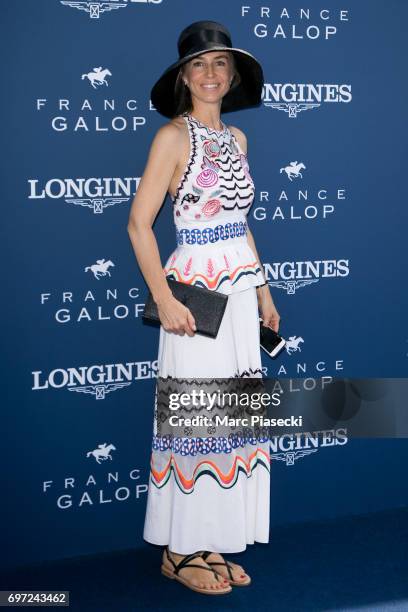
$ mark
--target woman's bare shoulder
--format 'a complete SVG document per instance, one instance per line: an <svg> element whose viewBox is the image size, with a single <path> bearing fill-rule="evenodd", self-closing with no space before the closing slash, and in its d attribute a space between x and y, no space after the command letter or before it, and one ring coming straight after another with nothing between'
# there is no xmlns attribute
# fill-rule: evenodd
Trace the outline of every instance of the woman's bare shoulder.
<svg viewBox="0 0 408 612"><path fill-rule="evenodd" d="M185 120L183 116L179 115L171 119L167 125L169 124L174 125L180 129L181 128L183 132L184 131L187 129L187 125Z"/></svg>
<svg viewBox="0 0 408 612"><path fill-rule="evenodd" d="M157 144L161 144L165 146L178 146L182 144L185 139L187 131L186 127L185 122L182 117L175 117L162 126L158 129L155 135L154 140Z"/></svg>

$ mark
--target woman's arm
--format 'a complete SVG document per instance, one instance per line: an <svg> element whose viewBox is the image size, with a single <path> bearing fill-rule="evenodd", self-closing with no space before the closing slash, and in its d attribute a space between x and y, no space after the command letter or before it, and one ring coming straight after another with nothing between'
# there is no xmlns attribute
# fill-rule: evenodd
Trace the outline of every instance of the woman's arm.
<svg viewBox="0 0 408 612"><path fill-rule="evenodd" d="M264 284L260 286L256 287L258 295L260 295L265 288L269 290L268 284L267 284L263 270L263 267L261 262L256 248L254 239L253 235L251 231L248 226L247 233L247 237L248 243L250 247L254 253L255 256L260 268L262 271L264 279Z"/></svg>
<svg viewBox="0 0 408 612"><path fill-rule="evenodd" d="M172 295L164 274L157 242L152 227L155 219L164 200L178 161L180 142L180 129L175 125L169 123L159 129L152 143L146 166L131 207L127 229L140 269L156 303L160 302L168 296Z"/></svg>
<svg viewBox="0 0 408 612"><path fill-rule="evenodd" d="M177 125L169 123L158 130L151 146L146 166L131 207L127 228L137 261L145 280L158 307L159 317L164 329L180 334L194 335L195 325L194 318L190 310L174 297L166 280L156 239L152 229L153 224L165 197L175 170L178 164L180 153L183 149L185 135Z"/></svg>

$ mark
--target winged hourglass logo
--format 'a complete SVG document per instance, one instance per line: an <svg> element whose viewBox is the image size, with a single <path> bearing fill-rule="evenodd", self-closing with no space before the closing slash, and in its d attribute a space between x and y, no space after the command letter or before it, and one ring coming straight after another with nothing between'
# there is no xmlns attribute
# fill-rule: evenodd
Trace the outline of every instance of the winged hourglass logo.
<svg viewBox="0 0 408 612"><path fill-rule="evenodd" d="M95 19L99 18L101 14L112 11L112 10L126 7L128 4L127 0L119 2L118 0L102 1L84 1L64 0L60 0L61 4L84 11L88 13L90 17Z"/></svg>
<svg viewBox="0 0 408 612"><path fill-rule="evenodd" d="M92 0L88 1L82 0L60 0L60 4L81 10L89 14L89 17L93 19L99 19L100 16L105 13L109 13L117 9L124 8L133 3L136 4L151 4L156 5L162 3L162 0Z"/></svg>

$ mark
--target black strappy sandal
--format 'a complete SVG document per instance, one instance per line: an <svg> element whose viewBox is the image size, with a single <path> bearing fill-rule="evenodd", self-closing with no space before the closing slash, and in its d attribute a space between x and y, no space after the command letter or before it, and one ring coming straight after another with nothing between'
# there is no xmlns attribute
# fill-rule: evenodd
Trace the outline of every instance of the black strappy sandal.
<svg viewBox="0 0 408 612"><path fill-rule="evenodd" d="M175 579L192 590L197 592L212 595L218 595L230 593L232 590L231 586L229 585L222 589L201 588L196 586L183 577L179 575L180 570L186 567L195 567L213 572L215 577L219 582L219 574L210 567L206 567L198 564L190 563L189 562L198 557L202 557L202 553L198 552L187 555L177 564L174 561L170 556L168 546L166 546L165 551L168 559L173 566L174 570L170 570L166 565L162 564L161 569L162 574L171 579Z"/></svg>
<svg viewBox="0 0 408 612"><path fill-rule="evenodd" d="M226 567L228 572L229 577L228 582L229 580L230 585L237 586L247 586L251 584L251 579L246 573L246 579L240 581L234 580L232 572L232 564L228 561L220 562L222 561L216 562L210 562L206 560L214 551L204 551L201 555L202 559L211 567L213 566L222 565ZM223 574L218 574L221 575Z"/></svg>

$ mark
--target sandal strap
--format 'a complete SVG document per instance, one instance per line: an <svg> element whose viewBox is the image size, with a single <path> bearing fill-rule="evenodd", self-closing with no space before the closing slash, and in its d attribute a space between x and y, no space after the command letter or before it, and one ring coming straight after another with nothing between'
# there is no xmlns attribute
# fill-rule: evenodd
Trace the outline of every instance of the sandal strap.
<svg viewBox="0 0 408 612"><path fill-rule="evenodd" d="M209 566L218 565L222 565L226 567L227 568L230 580L234 580L234 578L232 572L232 567L228 561L224 562L207 562Z"/></svg>
<svg viewBox="0 0 408 612"><path fill-rule="evenodd" d="M172 564L176 575L179 574L180 570L186 567L195 567L200 569L204 569L212 572L215 574L217 573L210 567L206 567L202 565L189 563L191 561L201 556L200 552L191 553L191 554L184 556L177 565L170 556L168 547L167 545L166 550L167 557Z"/></svg>
<svg viewBox="0 0 408 612"><path fill-rule="evenodd" d="M207 570L212 572L217 579L218 581L218 576L216 572L210 567L203 566L199 564L190 563L186 563L181 566L182 567L177 566L177 567L174 571L175 575L179 573L181 569L192 567L196 567L195 568Z"/></svg>
<svg viewBox="0 0 408 612"><path fill-rule="evenodd" d="M227 568L230 580L234 580L232 572L232 568L231 564L227 561L221 562L222 561L216 562L210 562L205 560L212 554L212 551L206 551L200 556L202 557L204 561L206 561L209 566L221 565L226 567Z"/></svg>
<svg viewBox="0 0 408 612"><path fill-rule="evenodd" d="M166 546L165 549L166 554L167 558L173 566L175 569L176 565L173 559L171 558L168 546Z"/></svg>

